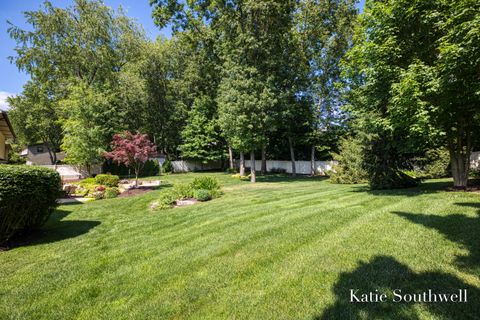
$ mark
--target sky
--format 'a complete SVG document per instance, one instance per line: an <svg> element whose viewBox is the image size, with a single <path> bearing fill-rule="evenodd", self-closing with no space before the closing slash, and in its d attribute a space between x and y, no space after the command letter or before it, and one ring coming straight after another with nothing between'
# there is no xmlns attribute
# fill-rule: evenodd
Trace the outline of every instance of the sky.
<svg viewBox="0 0 480 320"><path fill-rule="evenodd" d="M4 110L8 109L8 105L6 101L6 97L18 94L22 92L22 88L29 78L25 73L19 71L15 65L10 63L8 57L15 55L14 49L16 44L9 36L7 30L9 27L8 21L17 26L26 27L25 20L22 12L26 11L37 10L42 4L44 0L0 0L0 109ZM154 39L160 35L167 37L171 37L171 31L168 29L161 30L155 26L151 17L151 8L149 5L149 0L104 0L105 4L115 9L122 6L128 16L136 20L142 25L148 37ZM72 0L50 0L54 5L60 7L66 7L72 4ZM365 0L360 0L358 7L363 8Z"/></svg>

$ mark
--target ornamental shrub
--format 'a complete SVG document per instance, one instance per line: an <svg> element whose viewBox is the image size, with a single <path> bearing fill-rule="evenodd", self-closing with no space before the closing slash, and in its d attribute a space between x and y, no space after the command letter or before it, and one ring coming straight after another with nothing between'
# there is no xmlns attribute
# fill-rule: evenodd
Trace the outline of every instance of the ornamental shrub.
<svg viewBox="0 0 480 320"><path fill-rule="evenodd" d="M119 194L120 193L118 188L116 187L107 187L105 190L104 194L104 198L107 199L116 198Z"/></svg>
<svg viewBox="0 0 480 320"><path fill-rule="evenodd" d="M200 201L207 201L211 199L212 197L210 191L205 189L199 189L195 191L195 198Z"/></svg>
<svg viewBox="0 0 480 320"><path fill-rule="evenodd" d="M161 193L159 199L152 204L151 207L156 210L162 210L170 208L174 205L177 199L175 193L171 189L169 190L164 191L166 192Z"/></svg>
<svg viewBox="0 0 480 320"><path fill-rule="evenodd" d="M173 187L172 191L175 196L175 200L180 200L189 198L193 198L195 195L195 189L191 187L193 186L191 184L187 184L181 183L182 184L177 184Z"/></svg>
<svg viewBox="0 0 480 320"><path fill-rule="evenodd" d="M0 165L0 243L3 243L15 235L22 232L27 232L40 227L46 222L56 206L56 200L59 196L61 191L61 182L59 174L55 171L50 169L32 166L6 165Z"/></svg>
<svg viewBox="0 0 480 320"><path fill-rule="evenodd" d="M220 189L220 185L217 179L213 177L206 176L202 176L194 179L191 185L193 189L215 190L219 190Z"/></svg>
<svg viewBox="0 0 480 320"><path fill-rule="evenodd" d="M119 181L119 176L115 175L105 174L100 174L95 177L95 184L99 185L103 185L109 187L118 187Z"/></svg>

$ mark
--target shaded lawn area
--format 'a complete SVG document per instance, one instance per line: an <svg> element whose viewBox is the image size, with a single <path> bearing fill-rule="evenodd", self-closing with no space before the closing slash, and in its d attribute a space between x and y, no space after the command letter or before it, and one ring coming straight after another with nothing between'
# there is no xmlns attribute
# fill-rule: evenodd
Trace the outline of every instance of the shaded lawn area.
<svg viewBox="0 0 480 320"><path fill-rule="evenodd" d="M233 179L230 175L209 173L221 179L225 193L221 198L192 206L157 212L148 211L148 204L173 183L190 181L199 174L184 174L161 177L168 182L158 190L135 197L100 201L78 205L63 205L57 210L38 237L28 244L0 253L0 319L254 319L478 319L480 315L480 194L444 192L446 181L431 181L419 188L371 193L363 186L335 185L322 178L303 178L291 179L278 176L263 178L255 185ZM412 294L431 289L439 294L468 289L468 303L391 303L354 304L349 302L350 289L391 293L395 288Z"/></svg>

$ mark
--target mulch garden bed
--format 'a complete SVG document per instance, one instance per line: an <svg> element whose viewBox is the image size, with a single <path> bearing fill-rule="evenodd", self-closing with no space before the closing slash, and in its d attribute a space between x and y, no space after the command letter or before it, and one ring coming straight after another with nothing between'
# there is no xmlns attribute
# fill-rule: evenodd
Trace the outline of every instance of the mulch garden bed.
<svg viewBox="0 0 480 320"><path fill-rule="evenodd" d="M141 186L137 188L128 189L130 190L125 191L118 195L118 197L128 197L142 194L150 192L154 190L154 188L152 187L141 187Z"/></svg>

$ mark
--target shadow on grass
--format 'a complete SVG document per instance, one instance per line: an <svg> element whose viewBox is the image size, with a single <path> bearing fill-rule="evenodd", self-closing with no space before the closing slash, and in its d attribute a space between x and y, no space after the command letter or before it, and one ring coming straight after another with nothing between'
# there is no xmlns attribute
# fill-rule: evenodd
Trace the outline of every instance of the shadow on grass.
<svg viewBox="0 0 480 320"><path fill-rule="evenodd" d="M464 247L469 251L469 255L457 257L457 262L460 267L467 268L480 275L480 203L455 203L460 206L472 207L478 209L477 216L473 217L462 214L452 214L444 216L431 215L427 214L415 214L407 212L392 212L410 221L438 231L444 235L450 240L458 243Z"/></svg>
<svg viewBox="0 0 480 320"><path fill-rule="evenodd" d="M378 190L371 190L369 186L365 185L354 186L353 192L363 192L367 193L371 195L384 196L419 196L417 195L436 193L445 191L452 186L452 183L448 181L429 181L425 182L422 182L419 186L407 188L390 189Z"/></svg>
<svg viewBox="0 0 480 320"><path fill-rule="evenodd" d="M6 248L11 249L23 246L30 246L42 244L52 243L80 236L87 233L92 229L101 223L97 221L75 220L63 221L63 219L70 214L70 211L57 209L51 216L47 223L43 227L38 230L34 230L27 235L20 235L6 243ZM68 207L73 206L78 204L69 204Z"/></svg>
<svg viewBox="0 0 480 320"><path fill-rule="evenodd" d="M335 319L417 319L426 318L425 314L419 315L414 304L420 304L432 314L445 319L477 319L480 314L480 289L467 284L457 277L441 272L432 272L416 273L407 266L388 256L377 256L368 263L363 262L351 273L342 273L334 288L334 292L336 296L336 302L321 315L315 318L328 320ZM402 294L421 294L425 292L428 299L428 289L434 294L447 293L458 294L460 289L467 289L467 302L439 302L438 297L436 302L393 302L394 297L393 292L400 289ZM362 293L377 292L387 294L387 301L374 303L351 302L350 289L357 290L356 296L360 297Z"/></svg>

